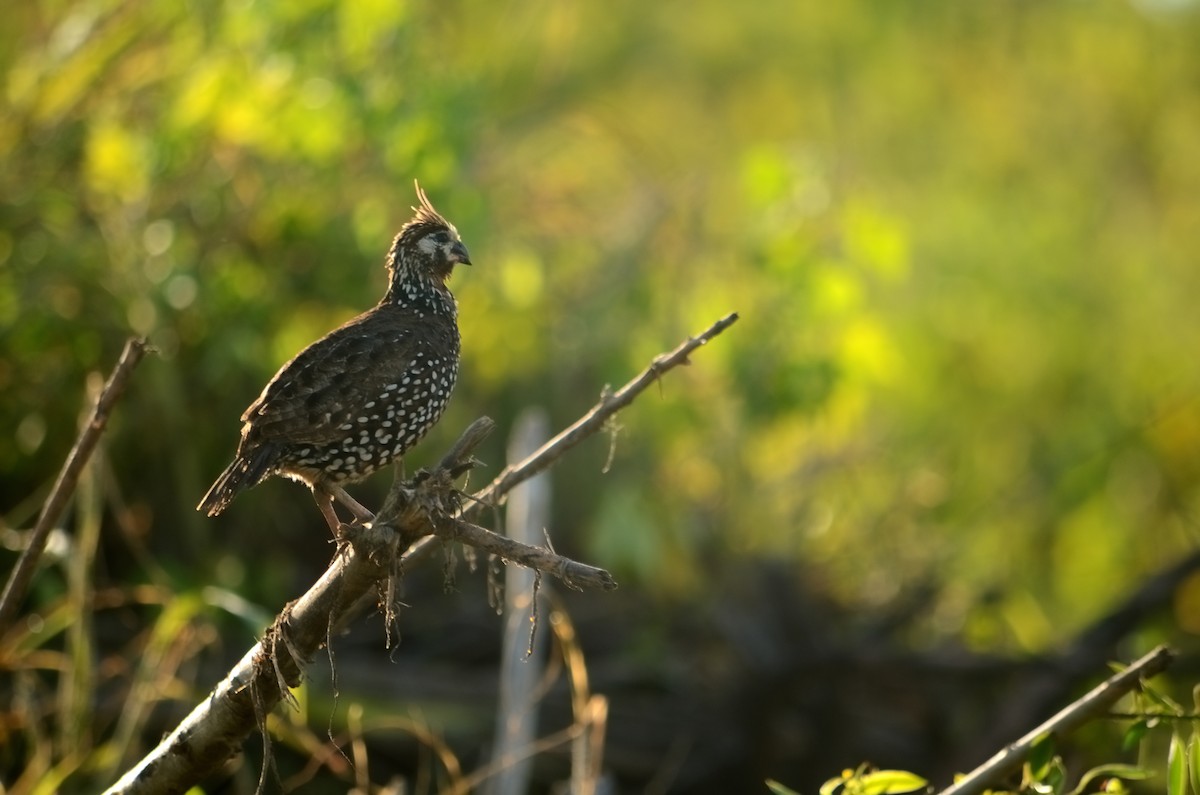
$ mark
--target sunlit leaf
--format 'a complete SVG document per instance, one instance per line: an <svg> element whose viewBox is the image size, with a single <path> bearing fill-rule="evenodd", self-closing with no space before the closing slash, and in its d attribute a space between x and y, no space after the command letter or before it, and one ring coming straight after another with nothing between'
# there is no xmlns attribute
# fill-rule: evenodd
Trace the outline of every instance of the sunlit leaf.
<svg viewBox="0 0 1200 795"><path fill-rule="evenodd" d="M1176 731L1172 735L1169 747L1167 765L1167 795L1187 795L1189 780L1187 751L1183 737Z"/></svg>
<svg viewBox="0 0 1200 795"><path fill-rule="evenodd" d="M1187 764L1191 789L1193 795L1200 795L1200 733L1194 730L1188 742L1187 751Z"/></svg>
<svg viewBox="0 0 1200 795"><path fill-rule="evenodd" d="M819 791L819 795L833 795L843 788L848 777L842 776L829 779L823 783Z"/></svg>
<svg viewBox="0 0 1200 795"><path fill-rule="evenodd" d="M1127 780L1131 781L1148 779L1154 775L1152 771L1132 765L1118 764L1105 764L1093 768L1084 773L1076 787L1071 791L1071 795L1082 795L1089 790L1092 783L1101 778L1110 778Z"/></svg>
<svg viewBox="0 0 1200 795"><path fill-rule="evenodd" d="M906 793L925 788L928 784L927 780L913 773L899 770L879 770L861 776L859 780L861 787L858 791L865 795L894 795L898 793Z"/></svg>
<svg viewBox="0 0 1200 795"><path fill-rule="evenodd" d="M135 201L141 198L148 188L151 164L149 143L136 132L118 123L110 121L98 121L90 130L86 153L86 170L89 186L99 193L112 195L126 201Z"/></svg>

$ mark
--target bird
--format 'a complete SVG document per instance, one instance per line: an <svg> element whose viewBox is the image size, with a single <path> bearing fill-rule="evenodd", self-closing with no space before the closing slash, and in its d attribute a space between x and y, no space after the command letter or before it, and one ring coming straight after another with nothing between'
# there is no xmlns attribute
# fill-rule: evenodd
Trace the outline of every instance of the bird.
<svg viewBox="0 0 1200 795"><path fill-rule="evenodd" d="M343 484L358 483L389 462L399 460L441 419L457 380L461 346L456 301L446 283L457 264L471 265L470 255L456 228L433 207L419 183L415 183L419 205L394 239L385 259L390 283L379 303L308 346L282 366L240 418L243 424L235 458L213 484L196 508L211 517L223 513L237 495L276 474L307 484L335 536L341 524L332 502L338 501L361 522L371 521L373 514L345 491Z"/></svg>

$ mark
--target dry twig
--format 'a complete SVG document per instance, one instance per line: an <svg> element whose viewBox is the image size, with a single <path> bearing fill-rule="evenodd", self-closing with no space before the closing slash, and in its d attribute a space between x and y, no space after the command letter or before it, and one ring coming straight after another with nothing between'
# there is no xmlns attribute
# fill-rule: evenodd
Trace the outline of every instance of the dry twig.
<svg viewBox="0 0 1200 795"><path fill-rule="evenodd" d="M17 610L29 587L51 530L58 521L74 491L79 478L104 430L111 411L124 392L132 372L149 348L143 338L129 338L118 362L99 395L88 421L81 431L67 458L30 534L28 545L21 555L8 580L0 600L0 636L6 633L16 616Z"/></svg>
<svg viewBox="0 0 1200 795"><path fill-rule="evenodd" d="M636 397L673 368L690 363L689 356L735 323L739 318L738 313L731 313L717 321L697 336L687 338L674 350L656 356L644 370L614 393L605 388L600 401L578 420L543 445L534 453L518 464L508 466L487 486L474 494L457 519L469 520L484 507L499 504L506 493L515 486L551 466L568 451L599 431L622 409L631 404ZM411 545L403 555L406 563L428 552L433 541L432 537L422 539Z"/></svg>
<svg viewBox="0 0 1200 795"><path fill-rule="evenodd" d="M676 350L655 359L645 371L519 465L507 468L465 508L460 508L452 481L475 464L472 453L495 425L485 417L473 423L433 471L394 485L376 521L367 527L353 526L344 534L345 543L321 579L300 598L286 607L262 641L249 650L220 684L162 742L107 791L111 793L155 793L187 790L226 761L259 723L255 714L265 714L279 702L288 688L300 684L303 665L359 612L368 597L394 573L397 551L418 538L402 561L410 562L416 549L428 547L427 533L470 539L507 559L542 567L577 587L592 585L610 588L611 578L606 572L567 560L543 548L523 546L471 524L468 519L486 501L499 501L515 485L553 464L562 454L602 427L604 422L668 370L687 361L687 355L732 324L738 317L730 314L696 338L689 338Z"/></svg>
<svg viewBox="0 0 1200 795"><path fill-rule="evenodd" d="M1175 655L1167 646L1159 646L1124 670L1114 675L1015 742L1007 746L982 765L939 793L939 795L978 795L1000 784L1003 778L1018 769L1028 757L1033 746L1047 735L1067 735L1089 720L1105 716L1110 707L1126 694L1138 687L1142 680L1157 675L1170 665Z"/></svg>

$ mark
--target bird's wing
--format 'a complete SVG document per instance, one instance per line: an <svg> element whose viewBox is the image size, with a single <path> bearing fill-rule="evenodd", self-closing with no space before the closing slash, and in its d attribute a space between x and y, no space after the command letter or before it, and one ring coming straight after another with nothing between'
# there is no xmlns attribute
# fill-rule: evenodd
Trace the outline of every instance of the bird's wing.
<svg viewBox="0 0 1200 795"><path fill-rule="evenodd" d="M382 406L387 386L400 383L405 375L429 367L429 353L451 343L457 353L457 338L452 321L444 322L430 316L415 317L410 313L390 312L383 306L351 320L308 347L283 366L244 414L243 445L257 446L269 442L300 444L328 444L346 437L361 417L370 417Z"/></svg>

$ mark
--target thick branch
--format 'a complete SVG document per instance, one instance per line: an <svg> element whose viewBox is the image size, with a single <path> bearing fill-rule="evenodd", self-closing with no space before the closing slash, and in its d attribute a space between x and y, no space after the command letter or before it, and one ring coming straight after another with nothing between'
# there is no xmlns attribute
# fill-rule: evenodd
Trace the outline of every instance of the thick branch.
<svg viewBox="0 0 1200 795"><path fill-rule="evenodd" d="M613 587L608 573L558 556L547 549L522 545L471 524L467 518L481 507L476 501L461 509L452 481L474 465L473 452L495 425L484 417L471 425L435 470L394 486L372 527L354 527L346 535L347 543L318 583L281 613L262 641L254 646L203 702L164 741L110 789L109 793L156 793L187 790L237 751L245 738L284 695L281 688L297 686L304 666L330 637L357 615L357 609L393 571L397 554L412 540L421 539L404 554L402 563L410 562L416 549L427 548L435 532L475 544L502 557L547 571L576 586ZM499 478L477 495L476 499L498 499L519 483L550 465L569 449L601 428L604 422L668 370L687 361L687 355L732 324L738 316L730 315L668 354L657 357L643 373L614 394L606 396L592 411L519 465L505 469Z"/></svg>
<svg viewBox="0 0 1200 795"><path fill-rule="evenodd" d="M1004 749L953 785L941 791L940 795L978 795L999 785L1004 777L1021 767L1035 744L1048 734L1067 735L1089 720L1104 716L1114 703L1138 686L1142 679L1153 677L1167 668L1176 656L1167 646L1159 646L1121 672L1116 674Z"/></svg>
<svg viewBox="0 0 1200 795"><path fill-rule="evenodd" d="M20 557L8 580L0 600L0 636L7 632L28 589L52 528L56 525L71 496L74 492L80 475L96 446L105 428L110 412L122 395L134 369L148 351L145 339L129 338L126 343L119 360L101 392L86 425L82 428L44 505L29 538L28 545Z"/></svg>
<svg viewBox="0 0 1200 795"><path fill-rule="evenodd" d="M451 505L459 498L453 484L462 467L473 462L470 453L495 426L487 417L475 420L449 454L430 472L422 472L414 480L417 484L397 478L372 526L377 529L390 528L398 534L402 550L415 539L425 536L438 536L448 541L458 541L510 561L554 576L575 589L594 588L612 590L618 586L607 571L563 557L546 548L524 544L459 518L451 518Z"/></svg>
<svg viewBox="0 0 1200 795"><path fill-rule="evenodd" d="M390 563L398 553L399 536L391 528L381 527L356 527L325 574L308 592L285 608L268 632L174 731L111 788L108 793L161 793L187 790L239 750L242 742L259 722L258 717L272 710L284 696L281 688L299 685L304 667L331 635L335 634L356 615L356 605L391 573ZM468 428L441 464L446 471L459 471L470 467L474 450L495 424L484 417ZM445 487L434 477L412 489L418 505L438 499L436 492ZM396 528L403 535L420 532L420 526L403 526ZM421 514L414 514L408 519L416 525L429 520Z"/></svg>

